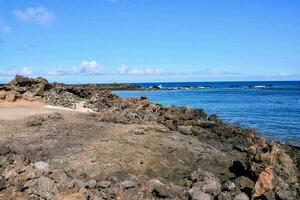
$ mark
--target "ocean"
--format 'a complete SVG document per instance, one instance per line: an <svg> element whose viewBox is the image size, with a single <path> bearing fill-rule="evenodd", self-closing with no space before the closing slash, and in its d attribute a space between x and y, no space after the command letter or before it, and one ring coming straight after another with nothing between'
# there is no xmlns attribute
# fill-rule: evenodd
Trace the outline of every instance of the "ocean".
<svg viewBox="0 0 300 200"><path fill-rule="evenodd" d="M155 83L134 83L144 88L159 87L165 90L122 91L115 91L116 94L123 98L134 97L147 96L150 101L164 105L187 106L191 106L195 108L202 108L209 114L217 114L224 122L232 124L238 124L243 127L252 128L257 128L262 136L268 139L272 139L297 146L300 146L300 81L287 81L279 82L189 82Z"/></svg>

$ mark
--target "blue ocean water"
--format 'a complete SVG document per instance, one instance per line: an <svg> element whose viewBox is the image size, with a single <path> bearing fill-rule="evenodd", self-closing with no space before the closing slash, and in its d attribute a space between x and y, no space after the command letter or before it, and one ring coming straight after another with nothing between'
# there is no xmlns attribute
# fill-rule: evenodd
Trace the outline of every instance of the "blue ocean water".
<svg viewBox="0 0 300 200"><path fill-rule="evenodd" d="M231 123L237 123L244 127L257 128L261 135L269 139L274 139L282 142L286 142L300 147L300 81L292 81L288 82L205 82L151 83L137 83L143 87L159 86L170 90L155 90L133 91L116 91L115 93L124 98L146 96L153 102L165 105L187 106L191 106L195 108L202 108L209 114L216 114L220 116L224 122Z"/></svg>

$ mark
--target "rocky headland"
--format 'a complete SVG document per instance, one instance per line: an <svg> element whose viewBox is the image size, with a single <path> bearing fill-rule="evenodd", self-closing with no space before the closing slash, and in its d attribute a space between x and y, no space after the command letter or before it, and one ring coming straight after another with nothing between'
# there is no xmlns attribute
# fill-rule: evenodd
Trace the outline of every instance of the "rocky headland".
<svg viewBox="0 0 300 200"><path fill-rule="evenodd" d="M186 107L168 107L149 102L147 97L122 99L99 85L67 85L55 83L50 84L46 79L17 76L7 85L0 86L0 103L12 105L17 101L30 102L38 102L44 106L53 106L53 112L32 115L16 119L0 119L0 199L147 199L231 200L264 199L300 199L299 170L300 163L299 148L265 140L259 136L256 129L245 129L235 125L226 124L216 115L208 116L203 110Z"/></svg>

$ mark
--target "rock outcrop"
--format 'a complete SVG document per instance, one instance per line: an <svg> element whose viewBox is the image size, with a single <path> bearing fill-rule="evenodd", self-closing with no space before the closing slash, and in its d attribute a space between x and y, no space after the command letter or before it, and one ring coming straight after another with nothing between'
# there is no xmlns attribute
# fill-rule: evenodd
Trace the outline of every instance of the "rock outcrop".
<svg viewBox="0 0 300 200"><path fill-rule="evenodd" d="M201 157L193 164L191 173L181 176L181 180L176 179L176 183L161 181L159 177L153 178L145 182L138 179L138 174L131 174L122 179L115 176L111 176L101 180L84 177L80 178L64 169L49 169L47 163L40 161L32 163L29 159L7 148L1 149L0 166L0 189L1 197L19 199L153 199L233 199L237 200L258 199L287 199L291 200L300 198L299 171L296 164L299 163L299 152L279 143L265 140L259 137L255 129L245 129L238 126L223 123L219 117L215 115L208 116L203 110L187 107L163 106L149 102L147 97L122 99L106 90L100 89L96 85L72 86L61 84L51 84L43 78L34 79L20 76L16 76L9 86L0 87L0 99L11 102L21 99L33 101L40 101L50 105L67 107L76 109L79 105L95 112L89 117L96 122L107 122L115 124L147 124L154 123L160 130L161 134L172 132L180 133L187 137L193 137L220 153L225 159L221 160L209 150L209 156L215 158L203 163ZM49 121L59 120L63 118L59 113L51 115L35 116L28 119L26 123L28 127L38 127ZM136 135L145 133L136 131Z"/></svg>

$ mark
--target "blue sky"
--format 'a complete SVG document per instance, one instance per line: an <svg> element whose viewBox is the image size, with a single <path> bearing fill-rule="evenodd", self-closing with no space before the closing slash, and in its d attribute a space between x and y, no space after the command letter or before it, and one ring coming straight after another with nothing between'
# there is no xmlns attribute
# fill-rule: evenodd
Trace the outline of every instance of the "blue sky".
<svg viewBox="0 0 300 200"><path fill-rule="evenodd" d="M86 0L63 1L59 0L0 0L0 82L8 81L15 73L33 76L43 75L52 81L79 82L136 82L159 81L215 81L238 80L300 80L300 0L228 0L224 1L214 0Z"/></svg>

